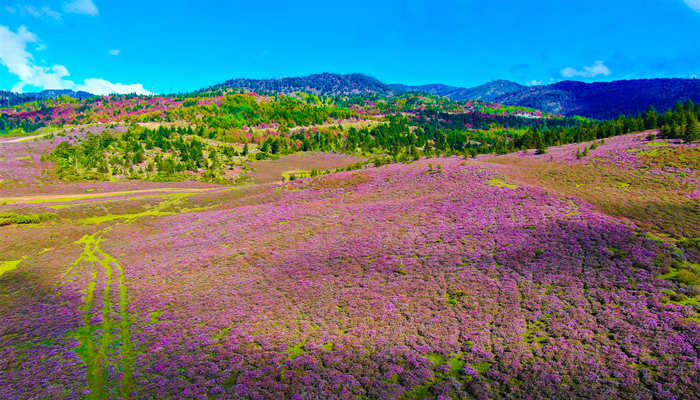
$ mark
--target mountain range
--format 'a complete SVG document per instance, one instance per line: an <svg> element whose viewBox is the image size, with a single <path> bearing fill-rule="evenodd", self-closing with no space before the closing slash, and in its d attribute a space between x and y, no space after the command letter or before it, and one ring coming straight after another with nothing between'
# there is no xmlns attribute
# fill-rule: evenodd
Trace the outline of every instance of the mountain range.
<svg viewBox="0 0 700 400"><path fill-rule="evenodd" d="M508 80L497 80L475 87L467 88L436 84L419 85L387 84L373 77L358 73L346 74L322 73L305 76L271 79L233 79L202 90L235 88L267 93L292 93L300 91L329 96L348 96L373 94L391 96L411 92L419 92L448 97L456 101L477 100L508 105L530 107L543 111L568 116L578 115L591 118L602 119L614 118L622 114L632 115L646 111L651 105L661 112L669 109L677 102L690 100L700 103L700 80L671 78L665 79L644 79L589 83L574 81L563 81L548 85L526 86ZM7 91L0 91L0 106L9 106L31 101L66 96L81 98L92 97L90 93L67 90L45 90L41 92L20 94Z"/></svg>
<svg viewBox="0 0 700 400"><path fill-rule="evenodd" d="M607 119L614 118L622 114L631 115L646 111L650 106L654 106L658 111L663 112L671 108L678 101L684 102L688 100L695 102L700 102L700 79L638 79L607 82L588 83L573 81L564 81L548 85L526 87L520 90L498 96L491 100L497 103L530 107L554 113L559 113L570 116L577 115L600 119Z"/></svg>
<svg viewBox="0 0 700 400"><path fill-rule="evenodd" d="M10 106L22 104L31 101L52 99L65 96L66 97L71 97L81 99L95 96L90 93L82 91L75 91L67 89L58 89L56 90L45 90L38 92L18 93L4 90L0 90L0 106Z"/></svg>
<svg viewBox="0 0 700 400"><path fill-rule="evenodd" d="M530 107L547 112L570 116L577 115L599 119L614 118L622 114L631 115L646 111L651 105L662 112L670 108L678 101L684 102L688 100L700 103L700 80L671 78L665 79L644 79L589 83L574 81L563 81L548 85L524 86L512 81L502 80L493 81L473 88L466 88L437 84L420 85L386 84L372 77L361 74L339 74L323 73L301 77L257 80L253 79L241 79L229 80L213 88L235 88L266 92L287 93L306 91L321 95L349 95L375 93L382 95L393 95L411 92L420 92L449 97L454 100L479 100L509 105Z"/></svg>

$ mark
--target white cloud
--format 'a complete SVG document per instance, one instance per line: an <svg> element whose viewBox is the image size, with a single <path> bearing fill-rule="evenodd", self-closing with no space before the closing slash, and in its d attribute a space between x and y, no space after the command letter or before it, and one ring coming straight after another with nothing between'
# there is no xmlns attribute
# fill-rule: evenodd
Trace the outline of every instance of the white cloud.
<svg viewBox="0 0 700 400"><path fill-rule="evenodd" d="M560 71L561 75L566 78L578 77L589 78L595 77L601 75L605 76L609 76L611 73L610 69L604 65L604 62L599 60L595 62L590 66L585 66L580 70L570 67L565 68Z"/></svg>
<svg viewBox="0 0 700 400"><path fill-rule="evenodd" d="M46 17L57 20L61 20L61 13L57 11L46 5L38 5L28 4L16 4L13 6L8 5L4 7L6 11L11 14L16 14L22 16L28 16L36 18L41 18Z"/></svg>
<svg viewBox="0 0 700 400"><path fill-rule="evenodd" d="M60 10L56 10L47 5L35 4L38 3L43 3L43 1L37 1L27 0L19 3L15 2L15 5L5 5L5 11L11 14L16 14L20 16L28 16L36 18L42 18L47 17L56 20L62 20L62 13L68 13L95 16L99 14L99 11L92 0L63 0Z"/></svg>
<svg viewBox="0 0 700 400"><path fill-rule="evenodd" d="M700 0L684 0L687 5L694 10L698 12L700 12Z"/></svg>
<svg viewBox="0 0 700 400"><path fill-rule="evenodd" d="M543 81L533 80L526 83L527 86L538 86L543 84Z"/></svg>
<svg viewBox="0 0 700 400"><path fill-rule="evenodd" d="M61 19L61 14L58 12L47 6L35 7L30 5L23 6L24 13L25 12L35 18L40 18L45 16L56 20Z"/></svg>
<svg viewBox="0 0 700 400"><path fill-rule="evenodd" d="M64 89L83 90L99 95L115 93L125 93L152 94L140 84L128 84L114 83L98 78L88 78L81 84L77 84L71 80L66 79L70 74L67 68L63 65L44 66L35 64L33 56L27 49L30 44L37 48L42 46L37 36L22 26L16 32L12 32L7 26L0 26L0 50L0 63L6 67L10 73L18 77L20 81L11 90L21 92L25 86L32 86L44 89Z"/></svg>
<svg viewBox="0 0 700 400"><path fill-rule="evenodd" d="M142 84L129 84L113 83L103 79L95 78L87 78L82 85L75 86L75 90L79 90L89 92L98 95L106 95L116 93L125 93L148 94L152 94L144 88Z"/></svg>
<svg viewBox="0 0 700 400"><path fill-rule="evenodd" d="M112 49L108 51L109 54L113 56L118 56L120 54L120 50L118 49Z"/></svg>
<svg viewBox="0 0 700 400"><path fill-rule="evenodd" d="M64 11L70 13L82 14L94 16L98 14L99 12L92 0L74 0L64 4Z"/></svg>

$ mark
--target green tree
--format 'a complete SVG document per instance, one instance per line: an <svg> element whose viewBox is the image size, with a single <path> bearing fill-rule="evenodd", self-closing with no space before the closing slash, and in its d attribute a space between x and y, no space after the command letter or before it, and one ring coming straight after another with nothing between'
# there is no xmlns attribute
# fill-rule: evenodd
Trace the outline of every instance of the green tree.
<svg viewBox="0 0 700 400"><path fill-rule="evenodd" d="M685 133L683 136L684 141L689 142L696 141L700 139L700 123L697 119L693 117L693 118L689 119L688 124L686 128Z"/></svg>
<svg viewBox="0 0 700 400"><path fill-rule="evenodd" d="M644 118L644 125L645 129L654 129L658 127L658 114L654 106L650 106L649 110L645 113Z"/></svg>

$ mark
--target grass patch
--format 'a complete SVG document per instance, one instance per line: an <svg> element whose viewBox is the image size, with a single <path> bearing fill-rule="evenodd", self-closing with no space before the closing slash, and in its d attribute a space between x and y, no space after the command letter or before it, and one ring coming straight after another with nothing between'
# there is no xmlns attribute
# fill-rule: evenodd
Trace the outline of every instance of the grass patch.
<svg viewBox="0 0 700 400"><path fill-rule="evenodd" d="M0 276L1 276L5 273L13 270L16 269L23 260L24 259L19 259L21 260L15 260L0 262Z"/></svg>
<svg viewBox="0 0 700 400"><path fill-rule="evenodd" d="M305 170L292 170L290 171L286 171L282 173L282 175L283 179L287 181L299 179L307 178L311 176L311 171Z"/></svg>
<svg viewBox="0 0 700 400"><path fill-rule="evenodd" d="M501 188L516 189L519 187L515 184L511 184L497 178L493 178L488 181L489 185Z"/></svg>
<svg viewBox="0 0 700 400"><path fill-rule="evenodd" d="M307 351L304 348L305 342L301 342L293 346L288 347L287 350L288 358L287 356L286 360L293 360L302 355Z"/></svg>
<svg viewBox="0 0 700 400"><path fill-rule="evenodd" d="M466 296L465 295L464 291L460 290L458 290L451 293L449 292L445 294L445 299L447 303L448 304L454 306L458 304L458 300L462 297Z"/></svg>
<svg viewBox="0 0 700 400"><path fill-rule="evenodd" d="M128 312L128 301L125 271L117 259L100 248L101 237L95 234L82 236L76 243L85 245L83 252L74 263L74 267L83 262L93 266L92 275L83 300L83 324L77 331L78 346L76 350L86 366L86 375L91 399L100 399L107 398L110 391L118 391L122 398L130 398L134 390L133 375L135 355L135 349L132 341L131 324L131 317ZM99 276L98 264L101 268L105 281L101 310L93 310L96 288ZM111 299L111 290L114 274L118 282L118 299L119 309L115 311ZM122 376L120 382L110 382L109 377L110 366L121 372ZM93 322L93 312L102 314L102 324ZM115 313L120 316L118 325L112 318ZM118 346L121 357L115 360L115 351ZM113 330L116 330L119 341L114 340Z"/></svg>
<svg viewBox="0 0 700 400"><path fill-rule="evenodd" d="M647 143L646 142L646 146L655 147L665 147L669 146L669 143L661 141L655 141Z"/></svg>
<svg viewBox="0 0 700 400"><path fill-rule="evenodd" d="M441 354L433 353L426 354L425 357L430 360L434 367L437 368L446 364L449 366L449 370L445 373L437 372L433 379L406 392L400 397L401 399L420 400L428 398L434 398L435 396L430 389L437 384L449 378L457 378L464 365L464 361L461 359L465 356L463 352L460 352L452 354L447 358ZM396 379L398 382L398 376Z"/></svg>

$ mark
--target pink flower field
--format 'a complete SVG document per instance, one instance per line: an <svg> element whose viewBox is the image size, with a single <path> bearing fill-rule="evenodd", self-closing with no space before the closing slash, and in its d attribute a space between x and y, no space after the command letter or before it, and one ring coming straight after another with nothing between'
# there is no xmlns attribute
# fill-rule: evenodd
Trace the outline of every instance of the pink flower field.
<svg viewBox="0 0 700 400"><path fill-rule="evenodd" d="M94 202L53 209L57 217L38 225L12 225L0 228L6 240L0 246L1 257L21 263L0 276L0 398L268 399L581 398L683 399L696 397L700 386L700 321L692 287L667 278L695 256L676 244L647 235L632 221L603 214L594 204L508 174L501 164L452 157L350 171L285 183L184 193L171 197ZM592 155L619 164L628 154L616 141L635 142L633 136L611 139ZM575 164L566 145L541 156Z"/></svg>

